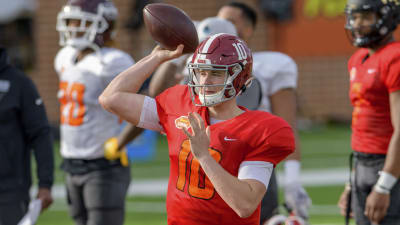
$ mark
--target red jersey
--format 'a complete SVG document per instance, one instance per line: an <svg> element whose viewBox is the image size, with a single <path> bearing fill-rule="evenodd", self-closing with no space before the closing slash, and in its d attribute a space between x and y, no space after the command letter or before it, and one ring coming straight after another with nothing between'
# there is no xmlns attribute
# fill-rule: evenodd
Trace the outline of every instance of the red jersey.
<svg viewBox="0 0 400 225"><path fill-rule="evenodd" d="M352 149L356 151L373 154L386 154L393 131L390 115L389 93L400 90L400 42L393 42L383 47L367 58L368 50L364 48L357 51L350 59L348 65L348 69L350 73L350 91L349 93L351 102L354 108L352 118Z"/></svg>
<svg viewBox="0 0 400 225"><path fill-rule="evenodd" d="M267 112L255 111L246 111L237 117L211 125L209 125L209 116L207 107L193 106L187 86L179 85L166 90L160 95L156 97L158 115L162 126L166 134L169 146L170 168L170 173L167 196L167 212L169 225L214 225L228 224L243 225L258 225L260 216L260 204L251 217L242 219L226 204L216 191L202 169L198 161L192 157L189 141L183 131L177 128L185 124L181 120L182 116L187 116L189 112L198 112L210 128L211 133L209 151L215 160L229 173L237 177L240 164L244 161L266 161L276 165L295 150L295 142L291 127L282 119Z"/></svg>

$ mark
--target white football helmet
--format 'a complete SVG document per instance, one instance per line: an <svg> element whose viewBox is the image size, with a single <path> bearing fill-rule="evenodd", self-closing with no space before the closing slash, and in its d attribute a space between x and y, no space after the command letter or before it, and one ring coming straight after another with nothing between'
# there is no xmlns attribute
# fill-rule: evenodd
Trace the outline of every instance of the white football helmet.
<svg viewBox="0 0 400 225"><path fill-rule="evenodd" d="M201 21L196 25L196 29L198 34L199 42L203 41L207 38L213 35L220 33L225 33L237 36L237 32L235 27L230 21L216 17L209 17Z"/></svg>
<svg viewBox="0 0 400 225"><path fill-rule="evenodd" d="M110 28L110 23L114 22L117 18L118 12L113 3L109 0L69 0L67 3L58 14L56 28L60 35L59 45L64 46L68 45L81 50L86 48L90 48L97 50L104 45L103 32ZM75 27L67 25L69 20L80 20L80 26Z"/></svg>

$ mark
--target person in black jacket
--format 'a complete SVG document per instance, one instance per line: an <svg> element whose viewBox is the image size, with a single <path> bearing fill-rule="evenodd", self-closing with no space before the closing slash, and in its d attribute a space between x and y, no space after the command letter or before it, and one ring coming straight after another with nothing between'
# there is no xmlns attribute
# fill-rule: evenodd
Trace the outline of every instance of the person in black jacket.
<svg viewBox="0 0 400 225"><path fill-rule="evenodd" d="M23 73L12 66L8 63L7 56L5 49L0 48L0 225L16 225L28 210L28 205L30 198L29 191L31 184L31 150L33 149L37 165L37 173L39 184L37 198L42 199L42 210L48 207L52 203L51 188L53 181L54 162L53 153L53 144L48 121L43 103L33 82Z"/></svg>

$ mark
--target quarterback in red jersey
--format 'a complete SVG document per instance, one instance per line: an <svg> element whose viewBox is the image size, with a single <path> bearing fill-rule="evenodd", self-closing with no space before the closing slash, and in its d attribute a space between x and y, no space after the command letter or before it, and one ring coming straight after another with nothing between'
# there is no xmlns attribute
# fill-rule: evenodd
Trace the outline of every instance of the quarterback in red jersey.
<svg viewBox="0 0 400 225"><path fill-rule="evenodd" d="M216 34L202 42L198 47L189 65L190 77L188 85L178 85L166 90L154 99L146 96L136 94L140 86L161 63L180 56L183 48L182 44L173 52L156 47L153 52L119 75L114 79L99 98L100 103L107 109L139 127L155 130L166 133L169 145L170 171L167 200L168 225L181 224L189 225L204 224L259 224L261 200L266 191L273 167L294 151L295 145L292 128L282 119L266 112L250 111L237 105L235 99L251 82L252 56L250 50L244 42L236 36L225 34Z"/></svg>
<svg viewBox="0 0 400 225"><path fill-rule="evenodd" d="M400 74L400 43L394 40L393 33L399 21L399 10L400 2L396 0L348 0L346 8L347 23L346 28L351 34L353 45L360 48L350 59L348 65L350 76L350 99L353 106L352 127L352 145L355 162L351 178L350 187L345 189L339 201L339 206L348 219L350 212L348 198L353 200L352 208L357 224L362 225L378 224L383 225L400 224L400 185L398 181L400 174ZM351 198L348 197L351 192Z"/></svg>
<svg viewBox="0 0 400 225"><path fill-rule="evenodd" d="M389 94L400 90L400 65L399 61L400 55L400 42L391 42L381 48L373 54L369 60L364 60L369 54L368 49L363 48L356 52L350 59L348 65L348 69L350 72L350 96L351 102L354 108L352 117L352 148L364 153L379 154L386 154L387 152L393 130L390 112L390 103Z"/></svg>

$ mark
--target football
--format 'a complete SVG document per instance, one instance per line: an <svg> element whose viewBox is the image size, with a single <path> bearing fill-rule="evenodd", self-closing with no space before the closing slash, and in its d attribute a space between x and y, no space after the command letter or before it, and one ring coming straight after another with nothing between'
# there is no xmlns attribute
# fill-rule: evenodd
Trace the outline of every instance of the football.
<svg viewBox="0 0 400 225"><path fill-rule="evenodd" d="M170 50L175 50L179 44L184 44L183 54L193 53L198 45L198 37L196 29L194 24L187 14L182 10L174 6L169 4L159 3L147 4L143 10L143 18L147 29L150 34L155 41L159 43L161 47Z"/></svg>

